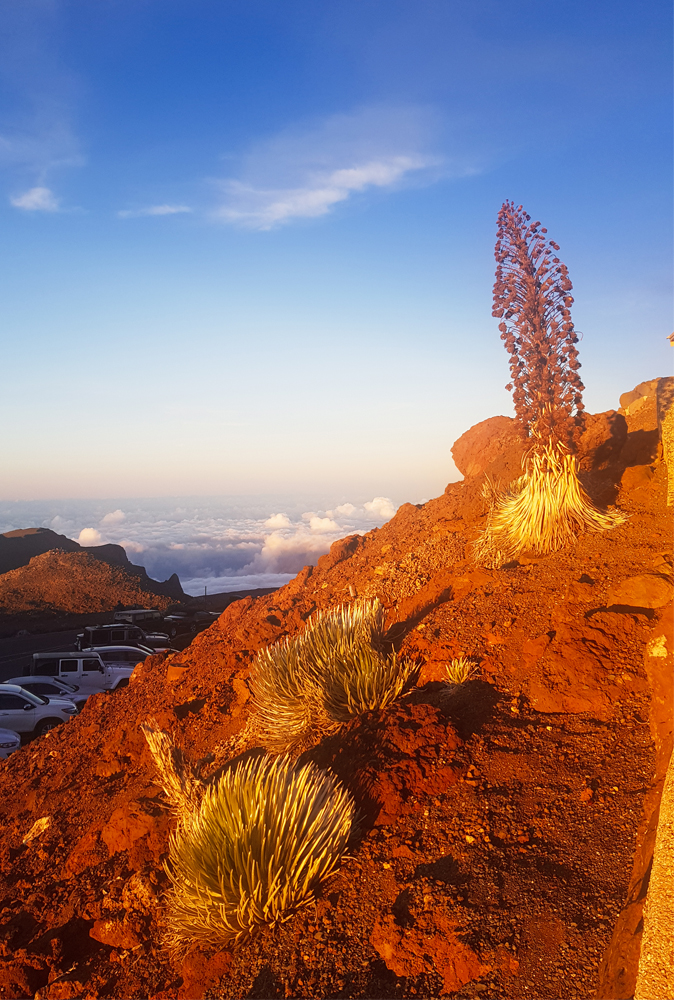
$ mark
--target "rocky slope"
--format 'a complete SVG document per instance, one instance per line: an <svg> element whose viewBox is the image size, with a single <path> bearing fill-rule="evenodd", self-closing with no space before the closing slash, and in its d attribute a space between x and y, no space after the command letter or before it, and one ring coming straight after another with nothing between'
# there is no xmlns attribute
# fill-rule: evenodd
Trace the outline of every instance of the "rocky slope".
<svg viewBox="0 0 674 1000"><path fill-rule="evenodd" d="M18 615L28 613L41 615L47 612L63 614L82 614L112 610L118 604L157 607L163 609L175 602L168 595L157 593L147 575L144 580L121 566L111 565L85 552L64 552L56 549L34 556L27 565L0 575L0 615Z"/></svg>
<svg viewBox="0 0 674 1000"><path fill-rule="evenodd" d="M123 692L91 698L81 716L14 755L0 770L5 834L0 850L0 997L183 997L459 997L632 997L659 786L671 751L671 520L665 503L666 469L660 460L649 400L635 416L599 415L582 452L588 483L597 497L617 501L631 518L605 535L586 535L564 552L487 571L473 565L470 549L485 521L480 489L485 471L504 480L516 474L518 441L508 425L473 428L458 459L467 477L424 506L405 505L383 529L342 540L287 586L267 597L237 601L182 653L145 660ZM390 641L422 667L416 687L388 710L361 717L304 755L336 772L353 791L363 815L361 835L339 873L325 884L315 904L232 953L194 950L183 959L171 959L163 945L162 894L168 882L162 868L172 821L139 726L153 717L206 773L226 761L227 740L244 726L250 702L246 680L256 650L301 629L312 613L356 597L378 595L388 608ZM481 677L451 691L442 681L446 662L461 654L480 658Z"/></svg>

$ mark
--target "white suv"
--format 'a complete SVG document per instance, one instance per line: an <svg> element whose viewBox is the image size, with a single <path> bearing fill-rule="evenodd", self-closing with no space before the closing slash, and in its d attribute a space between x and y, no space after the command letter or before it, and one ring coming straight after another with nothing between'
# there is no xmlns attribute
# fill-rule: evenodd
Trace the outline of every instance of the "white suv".
<svg viewBox="0 0 674 1000"><path fill-rule="evenodd" d="M35 653L30 667L30 675L55 677L70 684L77 684L79 696L85 696L111 690L127 685L135 664L127 663L122 664L118 663L112 664L105 663L97 651L87 650L80 652L64 651ZM140 653L138 660L149 654Z"/></svg>
<svg viewBox="0 0 674 1000"><path fill-rule="evenodd" d="M18 686L6 684L0 687L0 725L19 733L30 733L40 735L51 730L61 723L67 721L77 713L77 707L70 701L46 697L34 694Z"/></svg>

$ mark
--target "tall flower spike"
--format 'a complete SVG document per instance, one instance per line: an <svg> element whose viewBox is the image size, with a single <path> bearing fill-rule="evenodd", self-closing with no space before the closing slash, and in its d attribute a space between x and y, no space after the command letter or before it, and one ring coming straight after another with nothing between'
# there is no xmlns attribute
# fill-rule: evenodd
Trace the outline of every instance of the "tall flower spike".
<svg viewBox="0 0 674 1000"><path fill-rule="evenodd" d="M576 335L571 317L572 287L567 268L558 257L559 246L547 237L547 230L512 202L505 202L498 215L493 315L500 320L501 337L510 356L511 381L506 388L512 391L516 416L531 441L521 478L503 494L487 484L484 496L488 503L487 525L475 548L476 559L493 568L515 559L523 550L545 555L566 545L583 530L603 531L622 523L626 518L618 511L603 513L595 509L579 481L577 463L573 455L580 435L583 406Z"/></svg>
<svg viewBox="0 0 674 1000"><path fill-rule="evenodd" d="M582 393L584 386L578 374L580 366L576 344L578 340L570 314L572 285L566 267L556 254L560 246L545 237L547 232L520 207L506 201L499 212L495 256L497 261L493 315L501 320L499 330L510 356L511 384L517 418L531 437L555 441L573 449L579 433L578 417L583 410Z"/></svg>

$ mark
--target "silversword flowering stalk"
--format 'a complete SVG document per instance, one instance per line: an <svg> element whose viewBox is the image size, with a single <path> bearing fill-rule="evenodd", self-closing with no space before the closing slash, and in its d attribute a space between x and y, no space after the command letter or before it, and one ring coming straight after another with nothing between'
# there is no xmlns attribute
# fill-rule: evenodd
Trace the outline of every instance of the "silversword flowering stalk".
<svg viewBox="0 0 674 1000"><path fill-rule="evenodd" d="M576 334L570 312L572 286L567 269L557 255L560 246L547 238L547 230L512 202L505 202L498 215L493 315L500 319L499 328L510 358L511 381L506 387L513 395L516 416L531 444L524 460L523 475L503 493L487 482L485 494L488 504L487 526L474 547L477 560L494 568L516 558L523 550L545 555L562 547L584 530L603 531L620 524L626 518L619 512L598 512L580 483L575 453L581 430L583 407Z"/></svg>
<svg viewBox="0 0 674 1000"><path fill-rule="evenodd" d="M510 356L511 383L505 388L512 390L516 415L528 435L547 441L559 442L572 449L579 432L579 415L583 412L582 391L584 387L577 372L580 367L576 345L578 339L570 314L572 285L566 268L557 255L560 246L546 238L547 230L512 202L505 202L499 212L495 255L497 263L493 315L501 320L499 330Z"/></svg>

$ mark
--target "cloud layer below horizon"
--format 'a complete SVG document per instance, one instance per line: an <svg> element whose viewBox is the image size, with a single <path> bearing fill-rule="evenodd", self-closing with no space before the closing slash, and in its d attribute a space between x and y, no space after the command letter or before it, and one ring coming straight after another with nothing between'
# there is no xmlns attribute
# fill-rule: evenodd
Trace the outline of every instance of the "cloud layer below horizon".
<svg viewBox="0 0 674 1000"><path fill-rule="evenodd" d="M283 585L306 565L314 565L336 539L352 533L363 533L388 521L397 509L388 498L378 497L360 504L342 503L333 508L303 511L300 505L289 503L282 511L260 497L248 505L215 500L126 501L124 507L105 508L105 501L31 502L0 505L0 532L20 527L43 526L77 540L83 547L111 543L123 545L131 562L144 566L151 577L162 581L177 572L186 593L216 592Z"/></svg>

